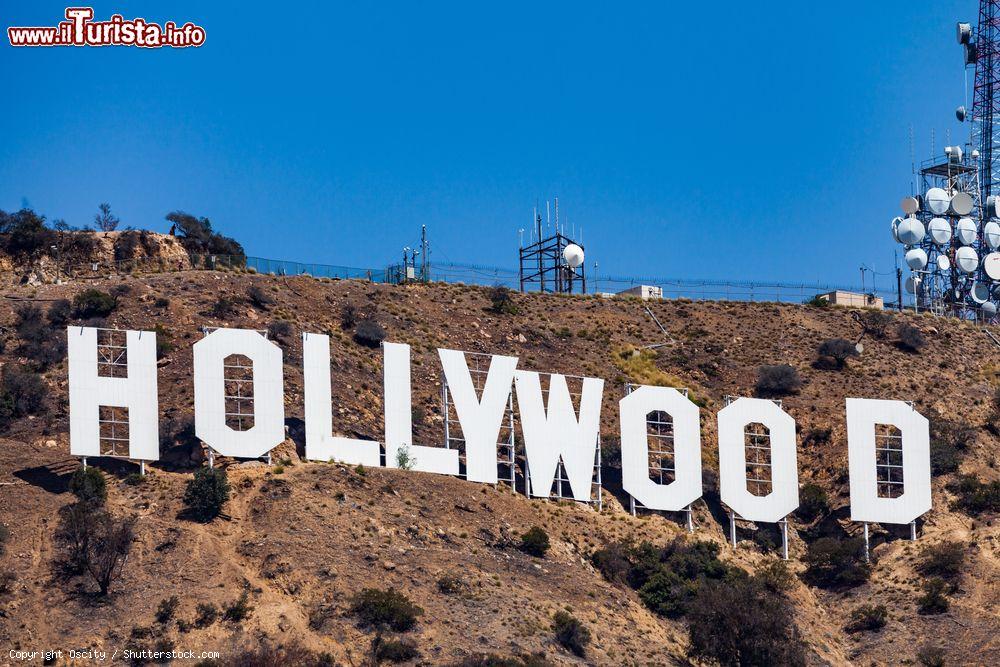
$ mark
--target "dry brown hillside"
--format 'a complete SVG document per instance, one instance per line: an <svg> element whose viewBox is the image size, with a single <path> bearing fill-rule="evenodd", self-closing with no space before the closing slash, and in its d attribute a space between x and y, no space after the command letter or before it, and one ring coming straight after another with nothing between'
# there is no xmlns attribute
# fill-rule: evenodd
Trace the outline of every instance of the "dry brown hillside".
<svg viewBox="0 0 1000 667"><path fill-rule="evenodd" d="M1000 348L972 324L908 314L893 316L884 338L865 337L863 353L840 371L816 362L819 343L834 337L856 340L862 330L849 310L792 305L667 301L648 304L674 340L654 352L632 356L638 346L668 342L637 300L515 294L516 314L493 314L487 288L443 284L400 286L215 272L179 272L7 289L2 308L5 368L30 365L15 331L16 310L34 302L44 308L91 286L118 296L107 327L153 329L172 342L159 370L163 462L152 466L146 484L127 484L133 465L110 461L94 462L109 474L109 506L139 515L137 544L109 599L96 598L87 579L61 577L54 534L60 508L73 500L66 486L76 463L68 452L65 361L56 361L42 372L51 392L44 412L14 420L0 447L0 520L11 532L0 566L17 577L0 599L0 664L8 664L7 647L26 649L171 645L179 649L231 651L263 643L300 645L339 664L367 664L373 632L360 628L350 612L351 596L368 585L401 590L425 610L411 633L423 664L457 664L475 652L512 655L542 652L551 664L686 664L687 625L652 613L629 586L613 584L591 565L589 554L615 539L664 543L676 536L722 544L722 558L752 572L775 558L773 526L740 526L738 550L726 546L724 515L718 503L714 419L726 395L752 395L760 365L790 363L803 378L801 389L783 400L799 427L800 484L817 483L830 497L831 513L813 522L792 520L791 569L800 574L808 540L856 535L861 527L848 522L844 397L911 399L922 413L964 435L960 469L934 478L934 509L921 521L919 542L909 542L907 528L874 529L874 568L869 582L843 592L816 588L798 580L788 594L812 664L911 664L927 642L945 647L948 665L1000 663L1000 574L996 514L973 516L951 507L957 496L946 488L962 472L997 481L1000 442L992 429L994 388L1000 377ZM429 474L303 462L301 455L301 331L331 333L335 430L357 437L381 440L381 354L355 342L340 320L347 305L378 320L392 341L411 344L417 443L441 442L438 347L517 355L523 368L606 378L602 437L607 449L605 509L535 500L497 488ZM224 460L234 493L223 517L204 525L180 517L184 487L201 457L182 437L192 418L191 346L205 325L263 329L286 320L291 330L272 329L285 353L286 414L291 434L270 467ZM706 497L695 505L696 532L688 537L679 516L628 515L614 465L618 405L625 381L685 385L701 405ZM946 614L918 614L923 576L913 569L923 547L948 540L962 543L967 558ZM552 616L566 608L593 632L585 659L577 658L553 641ZM246 586L253 609L247 619L189 628L199 603L230 604ZM886 604L889 623L877 632L846 633L852 611L862 604ZM548 533L553 546L545 558L533 558L508 544L536 524ZM903 322L917 326L928 342L919 353L899 347L896 330ZM180 598L174 621L159 625L153 617L158 603L173 594ZM247 295L253 285L273 303L254 305ZM442 591L445 574L461 580L457 591Z"/></svg>

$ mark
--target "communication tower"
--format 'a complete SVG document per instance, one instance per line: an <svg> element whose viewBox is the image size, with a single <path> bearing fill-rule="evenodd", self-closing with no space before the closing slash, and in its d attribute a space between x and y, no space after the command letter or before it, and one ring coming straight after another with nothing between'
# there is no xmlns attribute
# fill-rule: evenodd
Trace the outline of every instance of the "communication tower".
<svg viewBox="0 0 1000 667"><path fill-rule="evenodd" d="M901 206L904 215L894 218L891 225L893 237L905 247L904 259L911 272L905 283L907 292L913 295L917 308L962 317L991 321L996 318L1000 291L1000 142L1000 0L980 0L979 27L974 29L970 23L957 23L957 40L963 48L965 67L975 69L973 110L970 117L964 105L956 108L956 118L961 122L970 121L970 141L964 145L946 146L943 156L933 156L919 165L920 189L918 194L903 198Z"/></svg>
<svg viewBox="0 0 1000 667"><path fill-rule="evenodd" d="M585 257L583 245L566 236L559 222L558 199L554 199L555 221L554 227L549 224L547 203L546 222L544 228L541 213L536 209L533 214L532 227L527 247L523 242L523 229L519 255L519 277L520 291L525 292L536 286L540 292L571 293L575 291L586 293Z"/></svg>

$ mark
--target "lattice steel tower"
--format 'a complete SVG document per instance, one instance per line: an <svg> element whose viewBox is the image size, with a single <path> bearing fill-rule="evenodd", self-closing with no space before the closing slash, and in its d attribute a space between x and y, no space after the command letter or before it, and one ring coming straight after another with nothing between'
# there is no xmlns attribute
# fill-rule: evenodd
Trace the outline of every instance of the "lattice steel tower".
<svg viewBox="0 0 1000 667"><path fill-rule="evenodd" d="M991 217L996 216L997 209L989 198L1000 194L1000 0L979 0L979 22L974 36L970 25L959 23L958 28L958 39L964 45L966 67L975 67L974 98L971 139L973 147L978 148L980 155L980 177L981 201L986 204Z"/></svg>

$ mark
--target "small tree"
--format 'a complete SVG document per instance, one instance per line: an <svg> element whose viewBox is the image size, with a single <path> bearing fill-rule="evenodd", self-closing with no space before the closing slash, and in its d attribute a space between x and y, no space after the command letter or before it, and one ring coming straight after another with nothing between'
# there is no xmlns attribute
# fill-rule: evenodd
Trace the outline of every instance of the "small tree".
<svg viewBox="0 0 1000 667"><path fill-rule="evenodd" d="M924 576L939 577L945 580L953 581L959 579L966 555L963 543L946 541L936 544L927 546L922 550L921 555L916 567L917 571Z"/></svg>
<svg viewBox="0 0 1000 667"><path fill-rule="evenodd" d="M586 647L591 638L591 632L578 620L565 611L560 610L553 616L553 629L557 642L578 657L583 657L586 651Z"/></svg>
<svg viewBox="0 0 1000 667"><path fill-rule="evenodd" d="M821 538L810 544L804 558L807 568L803 577L811 584L826 588L847 588L859 585L868 579L871 570L862 558L863 539L859 538L840 540L830 537Z"/></svg>
<svg viewBox="0 0 1000 667"><path fill-rule="evenodd" d="M117 300L109 294L94 288L91 288L76 294L73 299L74 316L79 319L87 319L97 317L106 317L112 313L117 307Z"/></svg>
<svg viewBox="0 0 1000 667"><path fill-rule="evenodd" d="M877 631L886 625L888 616L886 605L868 605L866 604L854 609L851 614L851 620L844 629L849 633L854 633L868 631Z"/></svg>
<svg viewBox="0 0 1000 667"><path fill-rule="evenodd" d="M943 613L948 610L950 605L947 594L950 589L949 584L939 577L933 577L925 582L923 586L924 593L918 600L918 611L922 614L931 615Z"/></svg>
<svg viewBox="0 0 1000 667"><path fill-rule="evenodd" d="M758 396L775 398L788 395L797 392L801 386L802 382L796 369L786 364L779 365L767 365L759 367L756 388Z"/></svg>
<svg viewBox="0 0 1000 667"><path fill-rule="evenodd" d="M517 305L514 301L512 290L505 286L500 285L496 285L489 290L489 296L491 303L490 309L492 313L500 314L515 315L518 311Z"/></svg>
<svg viewBox="0 0 1000 667"><path fill-rule="evenodd" d="M103 505L107 497L106 480L102 472L98 469L91 466L86 467L80 466L74 472L69 485L69 489L81 502L92 503L98 505Z"/></svg>
<svg viewBox="0 0 1000 667"><path fill-rule="evenodd" d="M897 329L898 343L900 348L911 353L918 353L925 346L925 340L921 331L916 327L910 324L903 324Z"/></svg>
<svg viewBox="0 0 1000 667"><path fill-rule="evenodd" d="M380 630L391 629L397 632L406 632L410 630L416 625L417 617L423 613L423 609L412 602L407 596L392 589L384 590L368 588L363 590L354 597L352 604L352 612L359 620L362 626L375 628Z"/></svg>
<svg viewBox="0 0 1000 667"><path fill-rule="evenodd" d="M121 220L111 212L111 206L107 203L101 203L99 206L99 213L94 216L95 227L99 230L104 232L108 232L116 230Z"/></svg>
<svg viewBox="0 0 1000 667"><path fill-rule="evenodd" d="M404 445L398 448L396 454L396 462L397 468L404 470L411 470L416 463L416 459L411 455L409 447Z"/></svg>
<svg viewBox="0 0 1000 667"><path fill-rule="evenodd" d="M536 557L543 558L550 547L550 543L548 535L542 528L535 526L526 531L521 537L520 550L528 554Z"/></svg>
<svg viewBox="0 0 1000 667"><path fill-rule="evenodd" d="M837 369L843 369L846 365L848 358L859 355L856 346L849 341L841 338L835 338L824 341L818 348L818 354L822 357L828 357L833 359Z"/></svg>
<svg viewBox="0 0 1000 667"><path fill-rule="evenodd" d="M752 578L739 578L731 581L712 582L701 586L688 614L690 648L689 656L698 660L728 665L805 665L805 651L794 622L791 604L784 598L768 591Z"/></svg>
<svg viewBox="0 0 1000 667"><path fill-rule="evenodd" d="M188 509L190 516L197 521L204 522L209 522L220 514L223 507L229 498L230 488L225 470L218 468L201 468L195 472L193 479L188 482L184 497L184 502Z"/></svg>
<svg viewBox="0 0 1000 667"><path fill-rule="evenodd" d="M800 504L796 512L803 520L811 522L820 516L827 514L830 509L829 501L825 490L817 484L810 482L802 486L800 492Z"/></svg>
<svg viewBox="0 0 1000 667"><path fill-rule="evenodd" d="M354 337L355 341L364 346L374 348L378 348L384 340L386 336L386 332L378 322L372 318L368 318L358 323L355 330Z"/></svg>
<svg viewBox="0 0 1000 667"><path fill-rule="evenodd" d="M99 587L101 596L107 595L113 582L120 577L135 538L135 526L137 518L133 516L117 518L106 512L98 510L93 526L86 553L86 569Z"/></svg>

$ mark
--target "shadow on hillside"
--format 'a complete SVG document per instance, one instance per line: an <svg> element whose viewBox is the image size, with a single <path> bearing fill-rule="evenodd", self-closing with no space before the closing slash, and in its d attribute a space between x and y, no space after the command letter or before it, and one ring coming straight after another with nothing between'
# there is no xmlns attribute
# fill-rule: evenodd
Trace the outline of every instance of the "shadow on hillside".
<svg viewBox="0 0 1000 667"><path fill-rule="evenodd" d="M77 459L70 459L55 463L18 470L13 473L15 477L31 485L39 488L49 493L60 494L68 492L70 478L79 465Z"/></svg>

